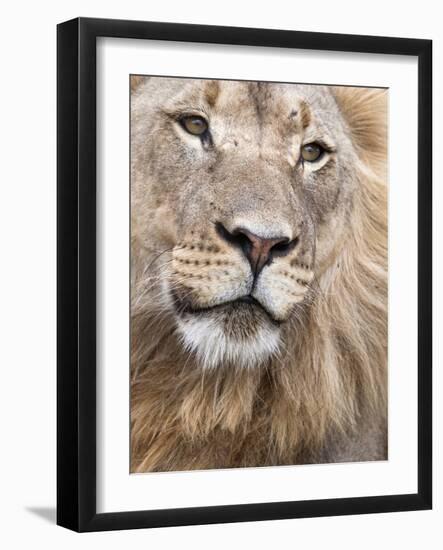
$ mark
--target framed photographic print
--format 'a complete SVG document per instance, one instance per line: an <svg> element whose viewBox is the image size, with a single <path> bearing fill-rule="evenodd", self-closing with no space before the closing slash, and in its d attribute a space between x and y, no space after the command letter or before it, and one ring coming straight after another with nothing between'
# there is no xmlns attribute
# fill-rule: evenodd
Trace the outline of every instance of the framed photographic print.
<svg viewBox="0 0 443 550"><path fill-rule="evenodd" d="M58 524L79 531L88 531L429 509L432 503L431 266L431 41L423 40L79 18L58 25Z"/></svg>

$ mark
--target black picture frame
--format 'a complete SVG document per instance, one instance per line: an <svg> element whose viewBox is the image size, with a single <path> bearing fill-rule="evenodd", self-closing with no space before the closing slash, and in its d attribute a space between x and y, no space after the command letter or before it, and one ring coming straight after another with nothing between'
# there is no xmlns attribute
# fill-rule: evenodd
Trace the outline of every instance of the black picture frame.
<svg viewBox="0 0 443 550"><path fill-rule="evenodd" d="M57 35L58 60L57 97L57 179L58 183L57 218L57 286L57 455L57 524L77 531L91 531L278 519L431 509L432 503L432 259L432 184L432 42L428 40L211 26L116 20L79 18L58 24ZM97 37L109 37L303 49L416 56L418 60L418 408L418 493L366 497L234 505L112 513L96 513L96 194L96 41Z"/></svg>

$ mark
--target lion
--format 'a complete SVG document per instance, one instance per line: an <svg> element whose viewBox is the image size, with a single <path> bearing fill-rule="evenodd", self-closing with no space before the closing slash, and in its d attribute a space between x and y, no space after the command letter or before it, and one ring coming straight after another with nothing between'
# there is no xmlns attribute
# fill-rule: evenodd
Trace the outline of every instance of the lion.
<svg viewBox="0 0 443 550"><path fill-rule="evenodd" d="M352 87L132 76L131 121L131 472L173 471L387 460L387 90Z"/></svg>

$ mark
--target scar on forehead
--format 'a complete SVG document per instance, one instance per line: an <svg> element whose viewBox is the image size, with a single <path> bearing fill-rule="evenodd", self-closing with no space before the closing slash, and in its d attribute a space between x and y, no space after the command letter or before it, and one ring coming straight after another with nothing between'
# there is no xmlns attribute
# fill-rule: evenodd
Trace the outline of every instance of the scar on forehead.
<svg viewBox="0 0 443 550"><path fill-rule="evenodd" d="M220 91L220 86L218 81L214 80L208 82L205 89L205 98L207 102L210 107L214 107L215 104Z"/></svg>
<svg viewBox="0 0 443 550"><path fill-rule="evenodd" d="M311 115L309 107L306 102L302 101L298 109L292 109L289 116L293 119L299 119L303 128L306 128L310 124L311 120Z"/></svg>
<svg viewBox="0 0 443 550"><path fill-rule="evenodd" d="M300 113L301 121L303 128L305 128L310 124L311 120L311 114L310 109L306 102L302 101L300 105Z"/></svg>

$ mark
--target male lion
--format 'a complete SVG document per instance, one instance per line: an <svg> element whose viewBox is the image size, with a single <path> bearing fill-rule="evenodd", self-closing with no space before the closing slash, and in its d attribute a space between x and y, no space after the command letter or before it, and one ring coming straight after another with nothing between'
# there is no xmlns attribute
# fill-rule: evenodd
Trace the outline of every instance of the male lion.
<svg viewBox="0 0 443 550"><path fill-rule="evenodd" d="M139 472L377 460L387 459L387 295L386 90L252 82L133 77L131 108L132 217L131 398L132 471Z"/></svg>

